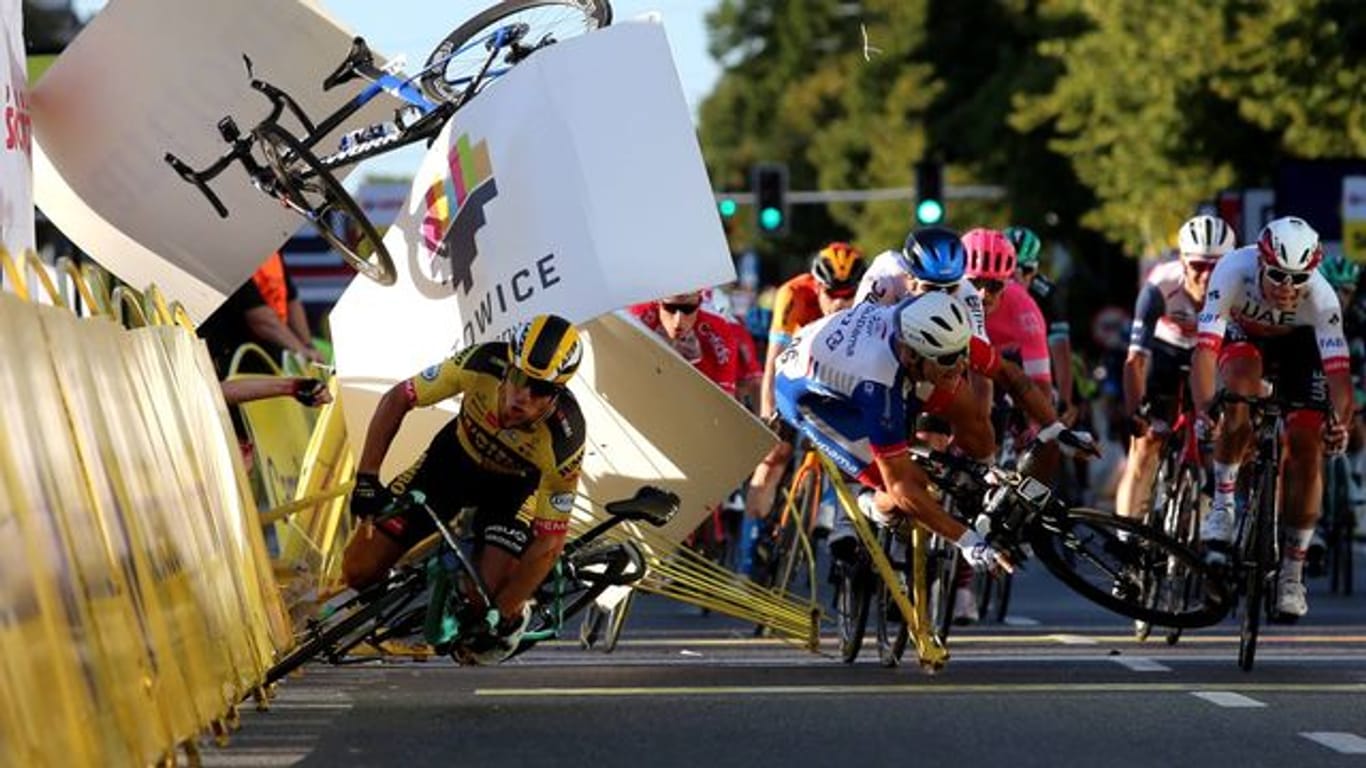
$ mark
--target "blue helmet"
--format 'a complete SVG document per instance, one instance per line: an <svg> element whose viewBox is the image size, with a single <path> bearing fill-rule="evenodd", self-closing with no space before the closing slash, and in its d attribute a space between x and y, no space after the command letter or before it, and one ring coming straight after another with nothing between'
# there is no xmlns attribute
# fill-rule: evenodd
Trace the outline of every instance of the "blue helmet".
<svg viewBox="0 0 1366 768"><path fill-rule="evenodd" d="M903 248L899 255L899 261L903 269L918 280L944 284L957 282L964 277L967 256L966 251L958 234L948 229L940 227L930 227L912 231L907 237Z"/></svg>

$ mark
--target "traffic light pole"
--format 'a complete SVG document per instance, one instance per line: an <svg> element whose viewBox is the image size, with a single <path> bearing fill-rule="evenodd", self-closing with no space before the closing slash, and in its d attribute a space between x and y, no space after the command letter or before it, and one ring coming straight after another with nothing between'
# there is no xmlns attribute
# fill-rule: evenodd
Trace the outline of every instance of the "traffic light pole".
<svg viewBox="0 0 1366 768"><path fill-rule="evenodd" d="M792 204L823 204L833 202L912 201L916 199L915 187L896 187L860 190L825 190L787 191L787 203ZM1006 197L1006 187L992 185L945 185L943 197L947 200L998 200ZM730 200L739 205L751 205L756 201L753 192L714 192L715 199L719 202Z"/></svg>

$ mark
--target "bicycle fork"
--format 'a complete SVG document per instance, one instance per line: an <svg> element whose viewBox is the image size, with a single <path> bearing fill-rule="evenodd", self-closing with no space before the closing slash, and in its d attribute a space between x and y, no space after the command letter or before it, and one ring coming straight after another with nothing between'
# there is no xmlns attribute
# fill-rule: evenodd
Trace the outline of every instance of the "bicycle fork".
<svg viewBox="0 0 1366 768"><path fill-rule="evenodd" d="M945 666L949 658L949 653L933 630L929 614L927 546L929 537L921 526L915 524L912 541L913 550L911 591L914 596L914 603L901 584L893 567L862 514L852 493L844 482L833 482L841 507L848 516L876 571L887 587L903 617L908 617L907 623L910 636L916 647L918 659L923 669L936 672ZM822 465L831 478L839 477L838 470L824 454L819 454Z"/></svg>

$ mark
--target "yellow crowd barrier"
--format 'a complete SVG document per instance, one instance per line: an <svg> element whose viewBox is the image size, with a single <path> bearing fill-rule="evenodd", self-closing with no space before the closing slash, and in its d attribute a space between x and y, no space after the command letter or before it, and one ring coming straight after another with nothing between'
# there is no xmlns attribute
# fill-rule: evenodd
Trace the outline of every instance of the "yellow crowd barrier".
<svg viewBox="0 0 1366 768"><path fill-rule="evenodd" d="M13 293L0 293L0 520L0 765L150 765L228 715L236 703L259 683L277 650L290 643L290 628L270 569L256 512L207 350L185 327L184 311L152 291L104 290L74 267L58 268L59 277L71 280L92 318L81 319L68 310L26 303L27 286L15 261L0 248L0 260ZM38 279L52 304L71 306L55 285ZM107 319L120 314L139 327L128 331Z"/></svg>

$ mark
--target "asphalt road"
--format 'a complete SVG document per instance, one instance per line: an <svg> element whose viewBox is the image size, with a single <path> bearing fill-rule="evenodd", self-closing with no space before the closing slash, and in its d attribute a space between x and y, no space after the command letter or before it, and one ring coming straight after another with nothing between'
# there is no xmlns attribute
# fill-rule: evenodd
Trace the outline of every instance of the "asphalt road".
<svg viewBox="0 0 1366 768"><path fill-rule="evenodd" d="M1273 766L1366 765L1366 593L1348 599L1327 594L1324 582L1311 582L1311 615L1298 625L1266 628L1252 673L1236 668L1237 628L1232 622L1185 635L1174 648L1158 637L1141 644L1134 640L1130 623L1090 607L1040 571L1018 579L1009 622L954 630L948 669L930 676L914 665L884 670L871 643L852 667L832 658L833 637L817 655L775 640L752 638L749 625L660 599L639 601L619 648L610 655L579 650L576 643L551 643L499 668L460 668L444 661L381 663L336 667L313 666L281 686L269 712L244 712L243 726L226 749L205 748L205 766L732 766L869 764L1054 766L1205 765ZM1366 585L1366 567L1359 569L1358 584Z"/></svg>

